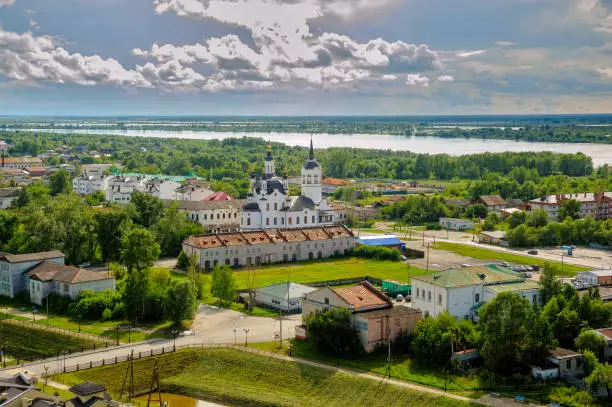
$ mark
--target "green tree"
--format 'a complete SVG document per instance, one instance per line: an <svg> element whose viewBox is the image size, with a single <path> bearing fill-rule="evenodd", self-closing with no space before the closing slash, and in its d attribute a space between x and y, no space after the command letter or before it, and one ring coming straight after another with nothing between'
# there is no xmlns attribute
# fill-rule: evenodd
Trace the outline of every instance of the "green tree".
<svg viewBox="0 0 612 407"><path fill-rule="evenodd" d="M483 343L481 349L481 354L487 367L493 372L501 374L509 374L518 369L521 365L522 354L528 339L528 328L525 322L529 313L529 301L517 294L505 292L500 294L482 308L479 314L479 322L481 329Z"/></svg>
<svg viewBox="0 0 612 407"><path fill-rule="evenodd" d="M152 229L160 246L162 255L170 257L178 256L181 251L182 243L185 238L191 235L204 233L200 224L189 221L183 212L179 212L178 202L173 202L167 209L163 218L162 217Z"/></svg>
<svg viewBox="0 0 612 407"><path fill-rule="evenodd" d="M515 211L508 217L507 221L511 229L513 229L525 223L527 219L527 215L525 211Z"/></svg>
<svg viewBox="0 0 612 407"><path fill-rule="evenodd" d="M192 281L188 280L182 280L180 281L174 280L168 290L165 310L166 317L173 322L174 327L182 327L183 321L192 318L197 304L196 299L196 289Z"/></svg>
<svg viewBox="0 0 612 407"><path fill-rule="evenodd" d="M589 350L602 359L604 349L607 345L607 340L600 335L594 331L590 330L583 330L580 334L575 340L575 347L582 352L582 351Z"/></svg>
<svg viewBox="0 0 612 407"><path fill-rule="evenodd" d="M583 352L584 358L584 370L585 376L589 376L600 364L598 357L590 350L586 349L584 350L580 350L582 354Z"/></svg>
<svg viewBox="0 0 612 407"><path fill-rule="evenodd" d="M585 380L591 389L595 389L604 388L607 393L609 399L610 395L610 390L612 386L612 365L606 363L597 365L593 371Z"/></svg>
<svg viewBox="0 0 612 407"><path fill-rule="evenodd" d="M12 239L15 234L20 223L19 217L15 214L11 212L7 211L0 211L0 247L2 247L8 243Z"/></svg>
<svg viewBox="0 0 612 407"><path fill-rule="evenodd" d="M152 266L159 257L160 249L152 234L147 230L142 227L136 226L125 233L121 241L123 263L131 274L131 270L144 270Z"/></svg>
<svg viewBox="0 0 612 407"><path fill-rule="evenodd" d="M447 364L451 356L451 344L454 340L454 331L458 329L457 321L453 316L447 313L442 313L435 318L427 317L418 322L412 334L412 344L411 346L413 354L423 363L433 363L439 366Z"/></svg>
<svg viewBox="0 0 612 407"><path fill-rule="evenodd" d="M50 192L52 196L68 193L72 190L72 186L71 182L70 175L64 168L60 170L55 172L49 177Z"/></svg>
<svg viewBox="0 0 612 407"><path fill-rule="evenodd" d="M527 224L532 227L536 227L538 228L546 226L548 223L548 213L542 209L538 209L530 212L527 218Z"/></svg>
<svg viewBox="0 0 612 407"><path fill-rule="evenodd" d="M569 199L562 202L558 212L558 219L563 220L567 218L576 219L580 218L580 209L581 205L580 202L575 199Z"/></svg>
<svg viewBox="0 0 612 407"><path fill-rule="evenodd" d="M350 310L344 308L333 308L329 310L317 311L307 316L305 322L308 331L316 345L320 353L331 355L354 355L360 353L360 348L358 332L354 327L352 323Z"/></svg>
<svg viewBox="0 0 612 407"><path fill-rule="evenodd" d="M101 250L103 260L108 261L119 260L121 255L122 243L122 238L127 231L131 230L132 222L129 216L124 211L111 209L111 210L96 213L94 217L96 224L96 232L97 240Z"/></svg>
<svg viewBox="0 0 612 407"><path fill-rule="evenodd" d="M148 269L141 269L133 268L128 274L126 281L124 295L125 313L128 318L133 321L141 321L145 319L147 301L149 293L150 283L150 275Z"/></svg>
<svg viewBox="0 0 612 407"><path fill-rule="evenodd" d="M525 323L527 327L527 340L525 348L524 359L526 363L541 366L545 363L546 357L549 356L551 350L555 348L557 344L552 327L546 316L541 311L537 304L533 304L527 316Z"/></svg>
<svg viewBox="0 0 612 407"><path fill-rule="evenodd" d="M85 198L85 202L90 206L99 206L103 204L106 200L106 196L103 191L95 191L94 193L86 196Z"/></svg>
<svg viewBox="0 0 612 407"><path fill-rule="evenodd" d="M218 263L214 268L211 275L211 292L214 297L219 298L223 302L229 303L235 299L235 281L231 270L229 266L220 267Z"/></svg>
<svg viewBox="0 0 612 407"><path fill-rule="evenodd" d="M132 195L131 202L135 210L133 221L147 228L149 228L158 222L163 217L165 210L163 202L160 199L149 194L136 192Z"/></svg>
<svg viewBox="0 0 612 407"><path fill-rule="evenodd" d="M541 287L540 292L543 305L547 303L552 298L559 294L561 291L562 286L560 282L557 277L558 273L558 269L554 266L549 263L546 263L543 268L542 273L540 277L540 283Z"/></svg>

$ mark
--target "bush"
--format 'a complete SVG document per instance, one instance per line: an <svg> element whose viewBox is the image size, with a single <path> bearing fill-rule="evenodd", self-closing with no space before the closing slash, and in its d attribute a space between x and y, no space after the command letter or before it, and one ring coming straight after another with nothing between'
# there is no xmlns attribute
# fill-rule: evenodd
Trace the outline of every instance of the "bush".
<svg viewBox="0 0 612 407"><path fill-rule="evenodd" d="M72 316L84 319L95 320L102 319L106 309L113 310L117 305L117 304L122 302L122 298L121 294L110 290L106 290L101 292L95 292L88 290L80 293L76 301L69 306L69 311Z"/></svg>
<svg viewBox="0 0 612 407"><path fill-rule="evenodd" d="M573 387L558 386L552 390L549 396L550 400L564 406L573 407L586 407L598 405L597 401L593 395L587 391L579 390Z"/></svg>
<svg viewBox="0 0 612 407"><path fill-rule="evenodd" d="M426 230L441 230L442 228L440 224L436 222L431 222L426 224Z"/></svg>
<svg viewBox="0 0 612 407"><path fill-rule="evenodd" d="M182 251L181 251L178 256L177 261L176 268L183 270L187 270L187 269L189 265L189 259L187 255Z"/></svg>
<svg viewBox="0 0 612 407"><path fill-rule="evenodd" d="M401 261L401 252L393 247L393 249L385 247L377 246L359 246L353 250L353 254L357 257L368 258L366 259L384 260Z"/></svg>
<svg viewBox="0 0 612 407"><path fill-rule="evenodd" d="M107 321L112 319L112 313L111 309L107 308L105 308L102 314L102 319L103 321Z"/></svg>
<svg viewBox="0 0 612 407"><path fill-rule="evenodd" d="M59 314L64 314L68 313L70 305L74 302L72 300L70 297L64 296L54 293L53 293L48 296L49 310L54 313ZM43 307L46 307L46 299L43 303Z"/></svg>
<svg viewBox="0 0 612 407"><path fill-rule="evenodd" d="M309 315L306 319L306 326L308 331L315 343L320 353L331 355L355 355L361 353L361 347L359 342L358 333L351 321L351 315L349 310L344 308L334 308L334 309L323 311L318 311Z"/></svg>

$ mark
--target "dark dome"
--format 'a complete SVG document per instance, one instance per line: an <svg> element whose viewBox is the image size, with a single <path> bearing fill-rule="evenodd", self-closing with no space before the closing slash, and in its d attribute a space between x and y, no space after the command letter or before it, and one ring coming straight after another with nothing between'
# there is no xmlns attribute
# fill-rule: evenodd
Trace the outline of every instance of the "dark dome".
<svg viewBox="0 0 612 407"><path fill-rule="evenodd" d="M315 160L311 160L307 162L306 163L304 166L305 169L310 169L319 168L319 164Z"/></svg>
<svg viewBox="0 0 612 407"><path fill-rule="evenodd" d="M303 196L299 196L292 205L289 211L294 212L301 211L305 209L315 209L316 205L310 198Z"/></svg>
<svg viewBox="0 0 612 407"><path fill-rule="evenodd" d="M246 211L259 211L260 209L258 204L256 203L247 203L247 204L243 206L243 210Z"/></svg>
<svg viewBox="0 0 612 407"><path fill-rule="evenodd" d="M267 182L267 193L270 194L277 190L282 193L284 193L284 188L282 182L281 182L277 180L272 180Z"/></svg>
<svg viewBox="0 0 612 407"><path fill-rule="evenodd" d="M272 161L274 160L272 155L271 151L268 151L267 155L265 159L265 161Z"/></svg>

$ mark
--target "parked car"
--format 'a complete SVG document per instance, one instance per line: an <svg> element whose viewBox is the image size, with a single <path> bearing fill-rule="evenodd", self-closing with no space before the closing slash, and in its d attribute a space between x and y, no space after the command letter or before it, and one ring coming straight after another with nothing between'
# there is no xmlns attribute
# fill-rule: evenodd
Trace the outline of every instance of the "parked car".
<svg viewBox="0 0 612 407"><path fill-rule="evenodd" d="M463 264L460 266L465 267L471 267L471 265L469 264Z"/></svg>
<svg viewBox="0 0 612 407"><path fill-rule="evenodd" d="M502 262L501 261L500 266L505 267L510 267L511 265L507 262Z"/></svg>
<svg viewBox="0 0 612 407"><path fill-rule="evenodd" d="M531 267L534 271L538 271L540 270L540 266L533 264L532 263Z"/></svg>
<svg viewBox="0 0 612 407"><path fill-rule="evenodd" d="M528 271L533 271L533 268L530 266L524 266L525 270Z"/></svg>
<svg viewBox="0 0 612 407"><path fill-rule="evenodd" d="M538 253L538 251L536 250L532 250L528 251L528 254L533 255L537 255Z"/></svg>
<svg viewBox="0 0 612 407"><path fill-rule="evenodd" d="M397 303L398 302L400 302L404 301L404 297L400 294L398 294L396 298Z"/></svg>
<svg viewBox="0 0 612 407"><path fill-rule="evenodd" d="M526 272L525 275L526 278L532 278L533 276L531 272Z"/></svg>
<svg viewBox="0 0 612 407"><path fill-rule="evenodd" d="M406 256L404 255L401 256L401 257L403 261L407 261L408 260Z"/></svg>

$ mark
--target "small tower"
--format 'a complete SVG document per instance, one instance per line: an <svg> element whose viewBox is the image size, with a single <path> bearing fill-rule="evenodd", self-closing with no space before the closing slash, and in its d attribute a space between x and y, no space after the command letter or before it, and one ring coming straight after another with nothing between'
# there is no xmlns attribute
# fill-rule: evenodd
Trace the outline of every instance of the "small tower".
<svg viewBox="0 0 612 407"><path fill-rule="evenodd" d="M272 147L269 143L267 149L267 155L265 159L265 179L270 179L275 176L275 168L274 159L272 155Z"/></svg>
<svg viewBox="0 0 612 407"><path fill-rule="evenodd" d="M315 204L319 204L322 199L322 171L314 156L314 151L312 138L311 136L310 144L309 159L302 168L301 172L302 180L301 185L302 195L311 199Z"/></svg>

